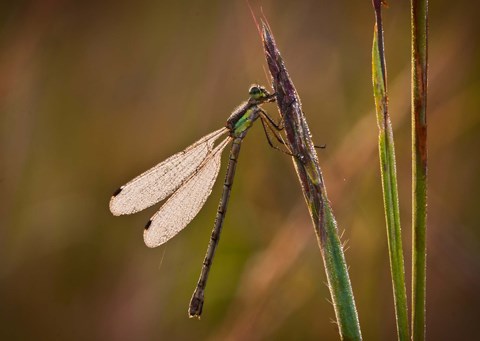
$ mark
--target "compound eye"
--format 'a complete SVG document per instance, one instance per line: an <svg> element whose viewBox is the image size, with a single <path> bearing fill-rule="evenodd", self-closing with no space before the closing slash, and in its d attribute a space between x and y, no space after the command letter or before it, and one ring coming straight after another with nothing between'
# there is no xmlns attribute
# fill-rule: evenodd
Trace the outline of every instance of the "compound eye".
<svg viewBox="0 0 480 341"><path fill-rule="evenodd" d="M261 94L261 91L259 87L257 86L252 86L249 91L249 95L254 96L252 97L256 97Z"/></svg>

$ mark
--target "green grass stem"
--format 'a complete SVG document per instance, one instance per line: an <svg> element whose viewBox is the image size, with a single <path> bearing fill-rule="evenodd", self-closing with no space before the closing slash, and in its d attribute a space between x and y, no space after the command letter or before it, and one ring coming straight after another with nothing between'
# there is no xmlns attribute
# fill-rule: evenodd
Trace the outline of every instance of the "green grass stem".
<svg viewBox="0 0 480 341"><path fill-rule="evenodd" d="M383 34L381 14L381 1L374 1L374 5L376 17L372 53L372 62L373 84L377 123L379 131L379 139L378 143L383 194L387 236L393 291L398 339L404 341L409 340L409 327L407 307L407 300L405 283L404 264L400 219L394 141L392 127L388 109L387 84L386 67L384 53Z"/></svg>

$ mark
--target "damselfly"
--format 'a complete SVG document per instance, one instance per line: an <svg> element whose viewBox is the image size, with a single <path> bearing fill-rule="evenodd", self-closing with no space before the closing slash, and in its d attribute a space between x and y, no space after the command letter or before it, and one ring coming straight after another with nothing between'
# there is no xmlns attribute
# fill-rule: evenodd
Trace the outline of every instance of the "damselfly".
<svg viewBox="0 0 480 341"><path fill-rule="evenodd" d="M209 271L219 239L228 203L241 144L248 130L259 117L267 134L268 143L273 146L267 132L267 128L274 132L272 124L277 130L281 128L275 124L259 106L266 102L275 101L275 96L268 93L262 86L252 86L249 91L249 99L237 108L227 120L226 126L205 136L182 151L170 157L132 180L117 190L113 195L110 201L110 211L115 215L132 214L145 209L171 196L148 222L144 231L144 241L148 247L155 247L163 244L185 228L198 213L211 193L213 185L219 172L222 152L228 143L232 141L229 160L223 190L210 240L198 282L190 303L189 312L190 317L201 315L204 299L204 292ZM214 148L214 143L218 138L228 133L227 137ZM275 137L281 142L278 135L274 133Z"/></svg>

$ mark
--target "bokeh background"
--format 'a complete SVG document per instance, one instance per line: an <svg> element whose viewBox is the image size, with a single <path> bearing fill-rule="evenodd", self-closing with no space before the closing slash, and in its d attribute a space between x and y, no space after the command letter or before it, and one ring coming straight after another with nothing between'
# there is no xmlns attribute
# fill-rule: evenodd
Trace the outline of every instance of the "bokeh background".
<svg viewBox="0 0 480 341"><path fill-rule="evenodd" d="M107 208L111 193L131 178L224 124L231 110L246 98L251 83L268 84L260 39L245 1L91 1L1 1L0 12L0 340L289 340L338 339L322 261L290 157L269 148L259 124L252 129L244 143L222 239L208 284L202 321L187 318L187 307L200 270L221 192L221 179L198 217L180 234L165 245L153 250L143 246L142 227L159 206L133 216L113 217ZM261 5L301 97L315 142L328 147L318 151L330 198L347 249L346 254L364 338L368 340L396 339L376 141L377 133L371 82L371 48L374 16L370 1L266 1L250 1L257 14ZM427 331L430 340L469 339L478 335L480 294L479 126L480 82L478 6L475 1L454 2L443 0L430 3L429 136L428 298ZM393 2L384 12L390 107L395 133L408 289L410 285L411 170L410 157L410 25L408 2ZM277 116L274 104L264 108Z"/></svg>

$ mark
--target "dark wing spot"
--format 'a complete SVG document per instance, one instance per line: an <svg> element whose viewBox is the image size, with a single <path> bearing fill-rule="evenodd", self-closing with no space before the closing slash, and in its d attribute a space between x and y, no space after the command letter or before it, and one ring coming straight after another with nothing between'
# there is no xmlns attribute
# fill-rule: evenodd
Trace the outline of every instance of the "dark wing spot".
<svg viewBox="0 0 480 341"><path fill-rule="evenodd" d="M118 195L123 189L123 185L122 187L118 188L113 194L112 196L114 197Z"/></svg>
<svg viewBox="0 0 480 341"><path fill-rule="evenodd" d="M145 226L145 230L149 230L148 229L150 226L152 222L152 220L149 220Z"/></svg>

